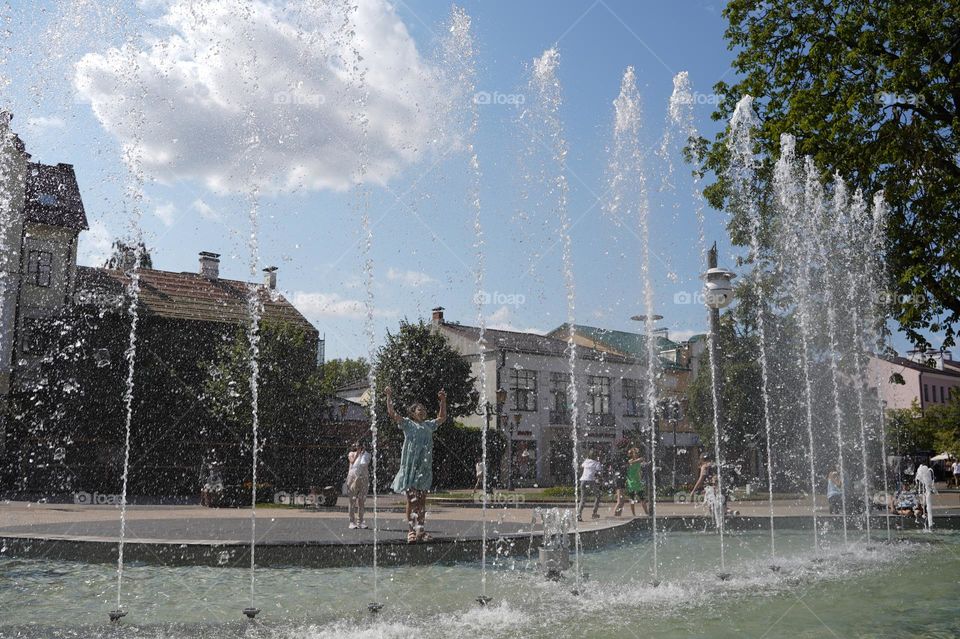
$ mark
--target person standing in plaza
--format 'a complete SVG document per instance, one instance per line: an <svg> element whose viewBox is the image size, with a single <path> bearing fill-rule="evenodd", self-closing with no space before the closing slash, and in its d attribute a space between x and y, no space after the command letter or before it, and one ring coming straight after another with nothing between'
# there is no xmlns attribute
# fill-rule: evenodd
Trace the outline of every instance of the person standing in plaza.
<svg viewBox="0 0 960 639"><path fill-rule="evenodd" d="M952 475L953 483L954 488L960 488L960 460L954 460L954 461L951 467L952 471Z"/></svg>
<svg viewBox="0 0 960 639"><path fill-rule="evenodd" d="M842 480L838 471L832 470L827 477L827 490L826 490L830 514L840 514L842 511L843 495L843 485Z"/></svg>
<svg viewBox="0 0 960 639"><path fill-rule="evenodd" d="M447 419L447 397L444 389L438 392L439 410L436 418L431 420L426 419L426 408L422 402L415 402L408 409L408 417L403 417L395 411L392 396L393 392L391 387L386 387L385 392L388 418L393 422L399 424L405 435L401 451L400 467L392 483L393 492L406 495L406 516L409 528L407 542L430 541L430 537L425 531L425 506L426 494L432 488L433 437L437 427Z"/></svg>
<svg viewBox="0 0 960 639"><path fill-rule="evenodd" d="M484 469L484 465L482 459L476 462L475 466L475 470L476 478L475 485L473 489L474 494L478 491L483 487Z"/></svg>
<svg viewBox="0 0 960 639"><path fill-rule="evenodd" d="M582 515L586 500L586 496L588 492L594 494L594 501L592 518L599 519L599 510L601 499L601 488L599 482L599 475L602 469L602 465L598 458L597 450L591 449L588 455L581 464L582 472L579 482L580 488L580 500L578 506L577 520L582 522Z"/></svg>
<svg viewBox="0 0 960 639"><path fill-rule="evenodd" d="M645 515L649 515L650 511L646 498L647 488L650 484L649 475L652 470L652 465L644 460L639 448L635 447L628 451L628 462L626 476L626 493L630 500L631 516L636 517L635 505L639 502Z"/></svg>
<svg viewBox="0 0 960 639"><path fill-rule="evenodd" d="M348 454L349 468L346 482L347 492L349 499L349 529L365 529L369 527L364 523L365 505L365 499L369 489L369 470L371 458L362 442L355 442Z"/></svg>

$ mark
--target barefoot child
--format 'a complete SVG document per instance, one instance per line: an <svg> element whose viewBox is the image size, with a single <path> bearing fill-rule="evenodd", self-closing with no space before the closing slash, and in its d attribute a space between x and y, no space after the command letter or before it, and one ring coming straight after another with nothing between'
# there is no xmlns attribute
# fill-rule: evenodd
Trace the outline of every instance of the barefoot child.
<svg viewBox="0 0 960 639"><path fill-rule="evenodd" d="M408 408L409 417L401 417L394 409L392 398L392 388L387 387L385 391L388 417L395 423L399 423L405 435L401 453L400 467L391 487L395 493L404 493L407 499L406 514L409 527L408 543L430 540L429 536L424 532L426 492L430 490L432 482L432 467L433 435L438 425L446 420L446 393L443 389L438 392L439 410L435 420L426 420L426 409L422 403L416 402Z"/></svg>

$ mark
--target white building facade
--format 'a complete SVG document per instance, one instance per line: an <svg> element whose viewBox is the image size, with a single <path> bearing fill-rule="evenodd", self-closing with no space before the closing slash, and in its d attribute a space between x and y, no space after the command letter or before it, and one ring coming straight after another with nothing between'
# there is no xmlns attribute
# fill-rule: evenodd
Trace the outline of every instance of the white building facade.
<svg viewBox="0 0 960 639"><path fill-rule="evenodd" d="M534 334L497 330L485 330L483 348L478 344L479 328L446 322L441 308L434 310L432 324L471 365L471 374L480 382L482 368L485 375L487 400L495 407L497 389L502 388L508 393L498 415L499 427L512 441L514 483L519 486L569 484L573 481L573 399L570 395L570 361L566 341ZM647 368L640 360L581 347L577 348L573 374L576 388L581 458L589 449L596 449L605 459L611 459L617 441L627 437L648 442L649 435L644 383ZM485 417L477 415L461 419L468 426L482 427ZM498 427L492 420L491 428Z"/></svg>

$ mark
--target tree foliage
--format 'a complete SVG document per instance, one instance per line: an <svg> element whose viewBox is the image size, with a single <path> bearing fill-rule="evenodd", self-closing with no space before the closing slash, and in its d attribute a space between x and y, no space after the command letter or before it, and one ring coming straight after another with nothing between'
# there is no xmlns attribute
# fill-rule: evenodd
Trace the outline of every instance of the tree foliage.
<svg viewBox="0 0 960 639"><path fill-rule="evenodd" d="M111 254L104 264L104 268L124 270L132 268L135 263L140 268L153 269L152 258L148 247L141 241L135 244L130 244L118 239L113 241L111 248Z"/></svg>
<svg viewBox="0 0 960 639"><path fill-rule="evenodd" d="M315 468L318 460L310 458L310 444L316 444L316 430L319 424L321 379L315 360L315 347L302 327L289 323L261 322L258 363L258 437L261 448L261 477L285 488L305 488L317 480L308 476L307 469ZM251 353L246 329L237 327L232 338L223 343L212 362L207 364L204 397L207 408L217 419L217 426L237 435L242 442L245 456L249 455L252 440Z"/></svg>
<svg viewBox="0 0 960 639"><path fill-rule="evenodd" d="M414 402L423 402L429 416L435 416L439 408L438 392L442 389L447 391L448 421L470 414L477 409L476 401L470 396L474 383L469 362L450 346L445 337L421 321L417 323L402 322L397 333L388 332L385 343L378 351L375 366L375 387L379 458L382 470L381 479L388 483L397 467L402 437L400 430L387 418L384 389L389 385L393 390L396 410L403 415ZM434 442L435 464L446 458L445 464L456 463L472 469L476 461L477 447L459 448L459 437L449 438L445 436L449 429L442 426L436 433ZM449 453L457 451L452 458Z"/></svg>
<svg viewBox="0 0 960 639"><path fill-rule="evenodd" d="M948 452L960 457L960 396L954 392L949 403L942 405L931 405L922 411L916 398L909 409L900 409L889 411L888 418L887 438L890 449L900 454L910 454L922 451Z"/></svg>
<svg viewBox="0 0 960 639"><path fill-rule="evenodd" d="M321 392L324 397L329 397L335 394L336 389L351 383L366 379L369 373L370 366L366 358L355 358L332 359L324 363L322 369L322 376L320 384Z"/></svg>
<svg viewBox="0 0 960 639"><path fill-rule="evenodd" d="M903 331L920 347L928 344L923 332L942 333L946 346L952 345L960 312L960 148L960 4L955 0L921 0L913 2L885 2L798 0L730 0L723 12L729 24L724 37L737 53L733 66L742 79L732 84L718 83L714 90L724 97L712 117L727 121L741 95L750 94L762 123L754 135L767 163L757 171L760 180L769 184L782 133L795 135L799 154L812 156L825 177L838 173L866 193L882 190L890 207L889 262L896 298L893 307ZM703 139L693 146L693 155L705 158L703 169L721 177L704 192L713 207L730 205L729 186L722 177L728 162L725 130L712 144ZM746 243L742 212L732 210L731 234L735 242Z"/></svg>

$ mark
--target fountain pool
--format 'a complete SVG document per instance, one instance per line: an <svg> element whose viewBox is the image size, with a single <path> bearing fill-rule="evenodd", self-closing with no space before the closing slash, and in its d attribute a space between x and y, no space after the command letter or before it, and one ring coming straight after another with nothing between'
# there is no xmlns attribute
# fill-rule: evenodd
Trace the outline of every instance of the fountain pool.
<svg viewBox="0 0 960 639"><path fill-rule="evenodd" d="M256 622L237 621L237 611L248 600L248 572L231 568L126 566L125 581L130 616L119 626L107 626L103 613L114 597L115 566L38 560L0 560L0 610L29 610L27 615L4 614L0 621L0 637L56 637L125 636L172 637L442 637L538 637L571 636L609 637L912 636L957 636L960 630L955 604L960 593L960 535L948 530L934 534L906 533L894 544L844 545L839 534L825 537L819 556L811 553L808 532L777 531L779 573L768 570L769 539L765 531L727 533L726 566L732 577L722 582L716 578L717 564L710 533L679 532L663 535L659 552L662 562L659 587L649 585L652 557L649 533L639 533L619 548L583 554L584 595L572 596L573 574L560 582L546 582L521 558L492 563L487 590L494 600L484 609L474 603L479 563L381 569L379 595L386 608L376 617L365 611L372 584L371 569L268 569L258 571L258 597L263 612Z"/></svg>

